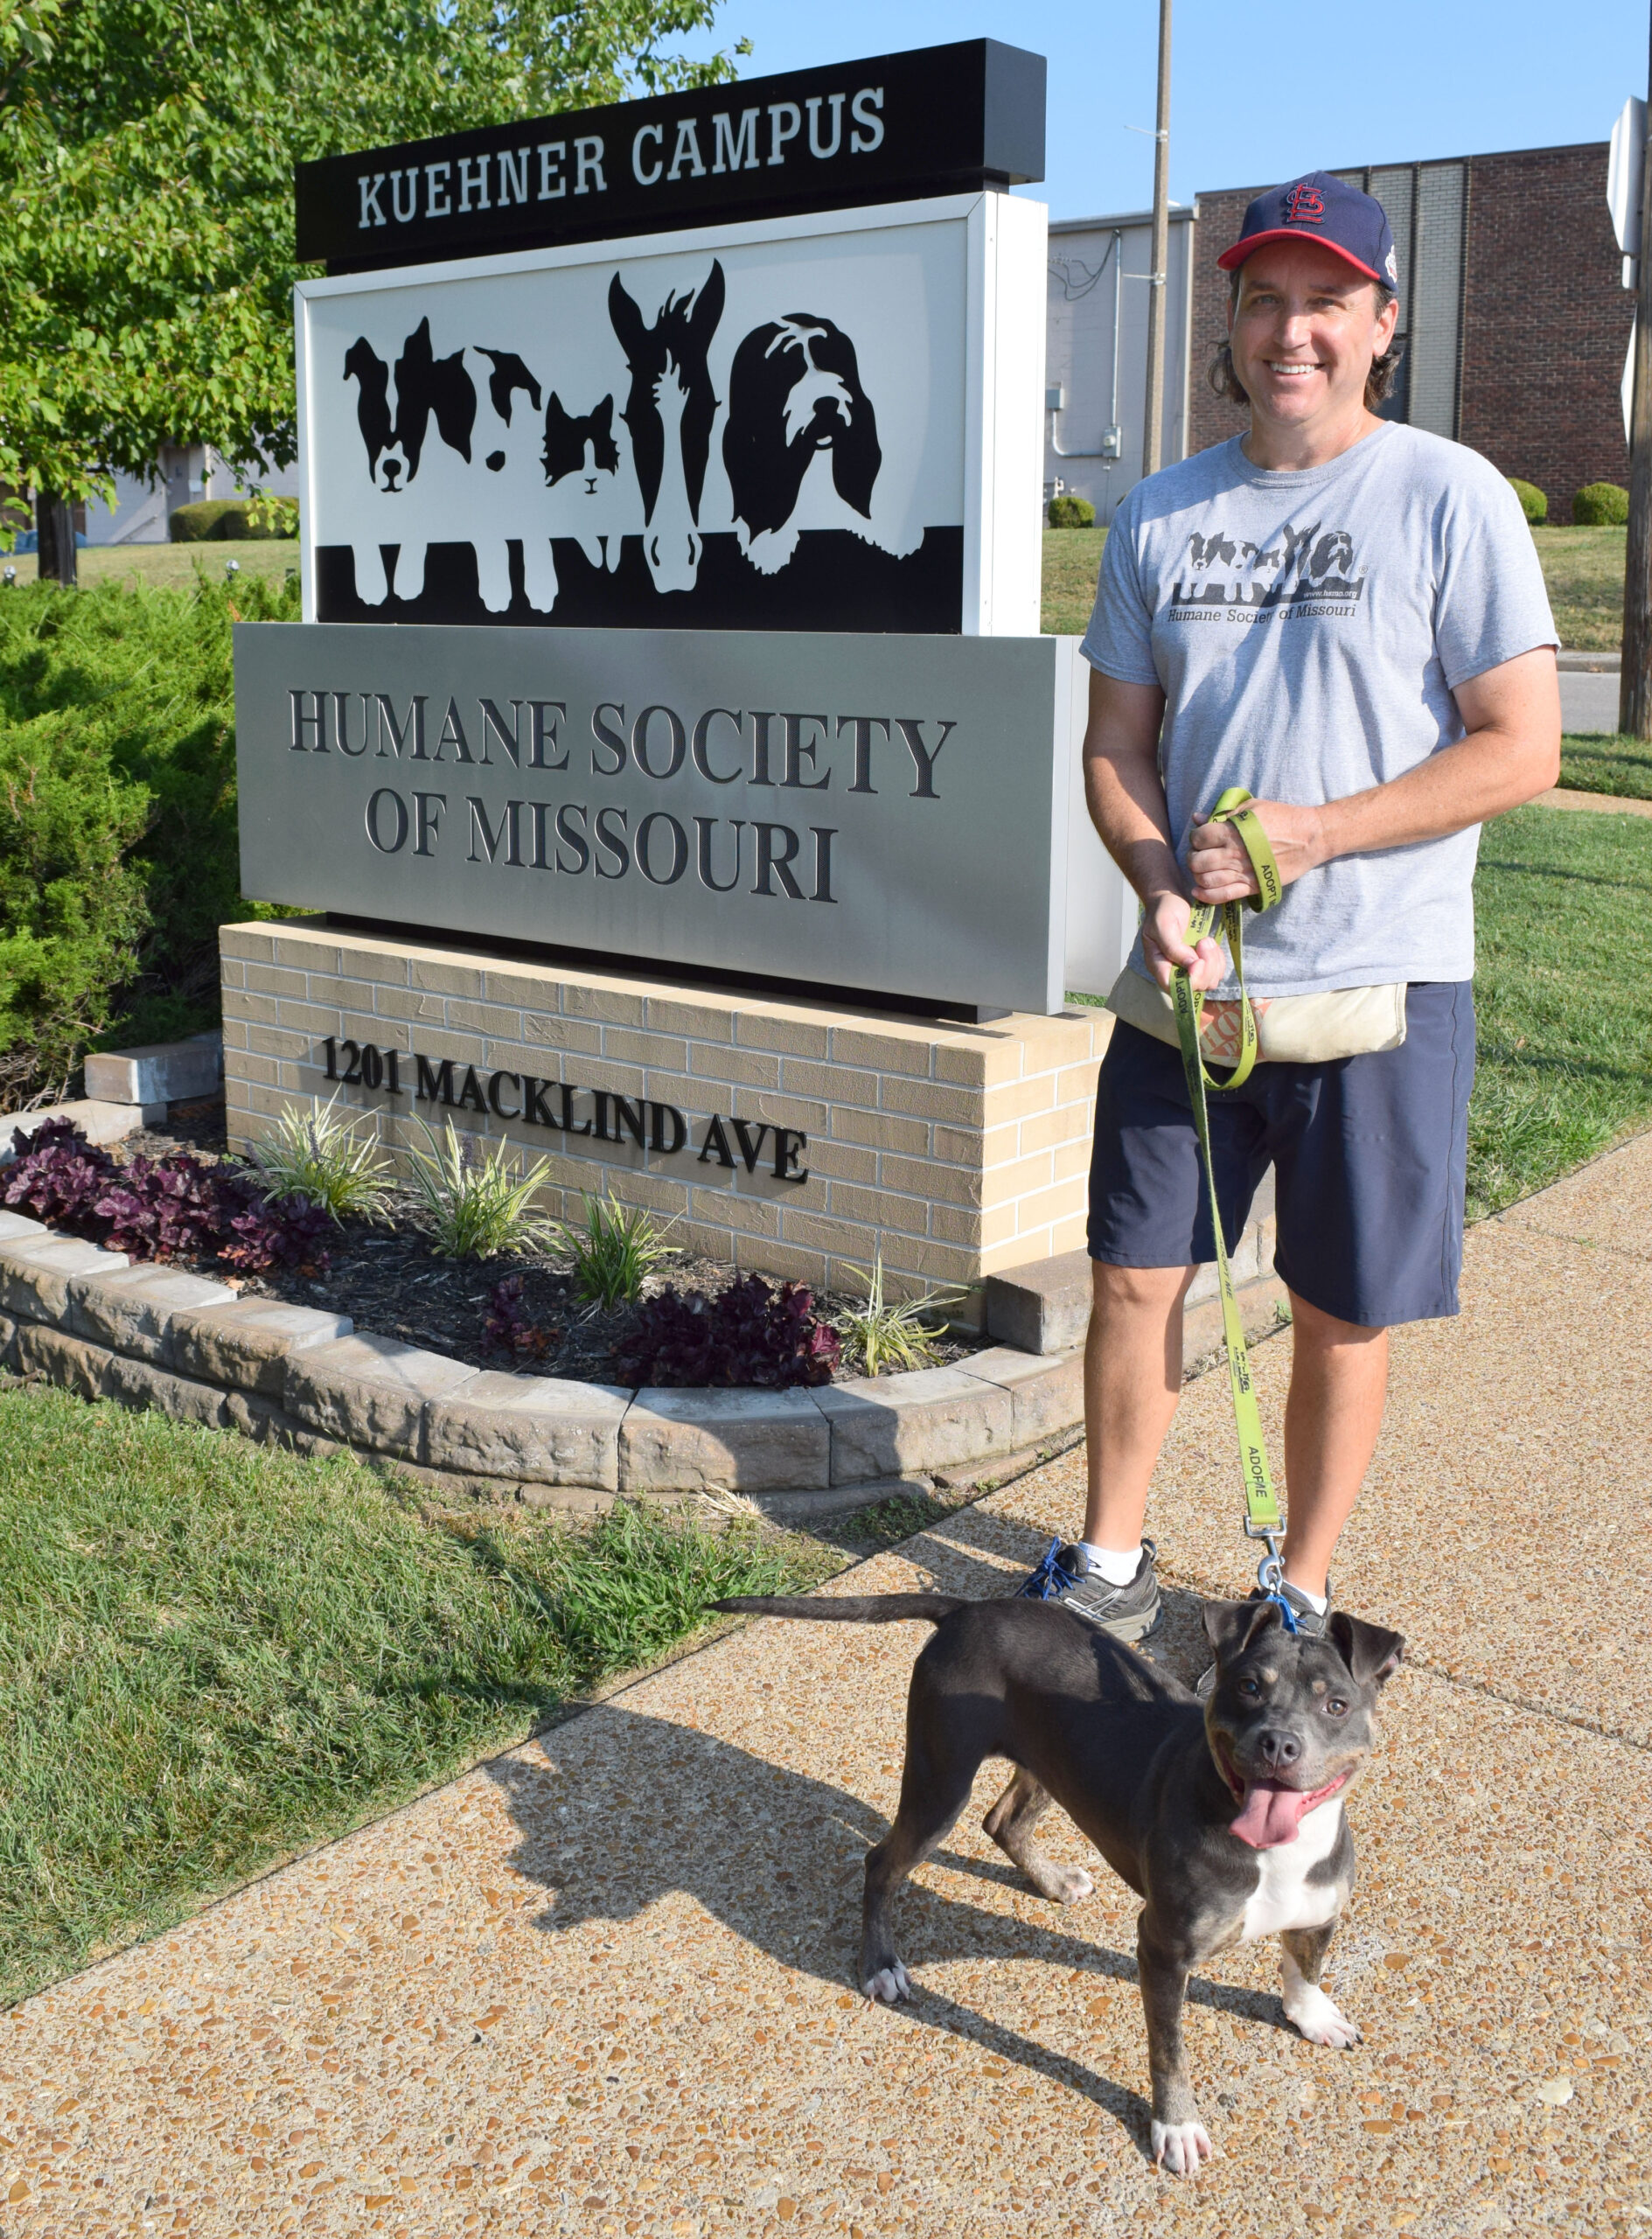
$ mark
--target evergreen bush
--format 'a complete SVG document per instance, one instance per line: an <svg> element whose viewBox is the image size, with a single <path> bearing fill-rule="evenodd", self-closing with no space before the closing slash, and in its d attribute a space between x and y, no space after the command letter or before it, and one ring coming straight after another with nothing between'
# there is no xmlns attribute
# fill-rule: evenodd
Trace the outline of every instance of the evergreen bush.
<svg viewBox="0 0 1652 2239"><path fill-rule="evenodd" d="M299 587L242 578L234 589L202 580L194 592L14 584L0 593L0 1109L65 1087L88 1047L171 1037L214 1025L219 1018L217 930L224 920L271 913L239 897L231 635L232 619L296 620Z"/></svg>
<svg viewBox="0 0 1652 2239"><path fill-rule="evenodd" d="M171 540L176 543L296 537L299 515L296 500L254 496L227 500L203 500L177 508L170 518Z"/></svg>
<svg viewBox="0 0 1652 2239"><path fill-rule="evenodd" d="M1533 527L1543 525L1547 520L1548 502L1545 493L1533 484L1511 476L1510 484L1520 503L1527 522Z"/></svg>
<svg viewBox="0 0 1652 2239"><path fill-rule="evenodd" d="M1052 528L1090 528L1095 525L1096 511L1091 502L1070 494L1062 494L1050 499L1048 509L1049 526Z"/></svg>
<svg viewBox="0 0 1652 2239"><path fill-rule="evenodd" d="M1624 526L1628 520L1628 492L1624 487L1606 482L1596 482L1585 486L1576 493L1572 505L1573 523L1581 526Z"/></svg>

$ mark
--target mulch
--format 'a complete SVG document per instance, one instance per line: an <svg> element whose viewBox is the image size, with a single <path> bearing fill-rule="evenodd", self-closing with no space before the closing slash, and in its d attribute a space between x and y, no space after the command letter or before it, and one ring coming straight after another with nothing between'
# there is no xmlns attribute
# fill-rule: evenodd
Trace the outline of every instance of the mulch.
<svg viewBox="0 0 1652 2239"><path fill-rule="evenodd" d="M610 1313L576 1299L569 1279L548 1255L531 1253L484 1262L437 1259L411 1225L375 1225L351 1220L328 1238L331 1266L318 1275L231 1273L210 1259L177 1263L243 1292L349 1315L358 1329L399 1339L476 1366L600 1383L618 1381L613 1358L635 1324L637 1308L627 1305ZM228 1157L223 1100L221 1097L172 1106L164 1128L139 1130L111 1147L119 1161L140 1154L155 1160L187 1150L209 1161ZM519 1311L547 1339L543 1355L524 1355L486 1346L484 1327L495 1287L512 1275L522 1277ZM643 1287L645 1299L669 1287L715 1296L742 1272L732 1266L684 1252ZM936 1337L936 1364L949 1364L980 1350L988 1340L961 1331ZM816 1297L816 1314L827 1320L857 1301L824 1294ZM861 1374L858 1359L845 1359L834 1381Z"/></svg>

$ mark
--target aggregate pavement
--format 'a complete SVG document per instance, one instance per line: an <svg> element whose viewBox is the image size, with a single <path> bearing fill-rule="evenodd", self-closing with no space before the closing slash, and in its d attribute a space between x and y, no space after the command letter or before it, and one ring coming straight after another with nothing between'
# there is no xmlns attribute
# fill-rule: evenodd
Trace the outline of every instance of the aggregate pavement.
<svg viewBox="0 0 1652 2239"><path fill-rule="evenodd" d="M1351 1809L1363 1877L1330 1959L1329 1986L1366 2034L1348 2054L1310 2047L1283 2023L1272 1944L1233 1954L1191 1993L1189 2059L1217 2157L1196 2180L1160 2177L1146 2159L1146 2049L1133 1977L1133 1900L1068 1827L1049 1845L1097 1873L1096 1894L1065 1912L1030 1894L979 1829L993 1780L903 1900L901 1944L918 1990L912 2007L869 2008L851 1983L861 1858L895 1807L907 1666L928 1630L747 1624L370 1828L268 1876L149 1945L115 1957L0 2017L0 2231L8 2239L519 2235L1076 2235L1124 2230L1209 2239L1652 2231L1652 1684L1648 1662L1652 1139L1645 1136L1469 1236L1461 1319L1397 1334L1391 1405L1370 1487L1338 1555L1338 1601L1406 1631L1415 1655L1388 1691L1383 1742ZM1154 1651L1188 1675L1201 1664L1197 1594L1246 1586L1224 1377L1188 1387L1154 1492L1170 1617ZM1075 1512L1077 1458L1033 1473L823 1589L1002 1591ZM1289 1337L1257 1350L1265 1417L1276 1440Z"/></svg>

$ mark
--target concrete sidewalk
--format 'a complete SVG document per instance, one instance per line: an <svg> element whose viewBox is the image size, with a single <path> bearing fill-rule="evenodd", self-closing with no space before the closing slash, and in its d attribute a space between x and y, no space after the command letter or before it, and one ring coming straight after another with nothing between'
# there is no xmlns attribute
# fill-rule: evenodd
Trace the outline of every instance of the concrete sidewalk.
<svg viewBox="0 0 1652 2239"><path fill-rule="evenodd" d="M1644 1649L1652 1602L1652 1137L1644 1137L1470 1236L1461 1320L1401 1333L1383 1451L1338 1564L1338 1600L1408 1632L1414 1659L1391 1688L1384 1742L1352 1810L1363 1878L1332 1956L1331 1988L1366 2033L1355 2054L1320 2051L1283 2026L1272 1944L1238 1953L1192 1993L1190 2061L1218 2159L1194 2182L1159 2178L1144 2159L1146 2050L1133 1970L1134 1901L1096 1859L1097 1894L1065 1913L1025 1892L978 1827L992 1782L904 1901L902 1948L920 1988L914 2007L870 2010L851 1988L861 1862L896 1798L906 1671L927 1629L750 1625L368 1831L270 1877L169 1936L31 2000L0 2022L0 2228L10 2239L99 2239L100 2234L309 2235L910 2233L919 2238L1132 2231L1251 2239L1292 2234L1652 2233L1652 1664ZM826 1590L1002 1591L1077 1511L1072 1460L1037 1473ZM1237 1593L1248 1586L1224 1377L1189 1388L1163 1468L1152 1524L1180 1587ZM1289 1338L1260 1348L1257 1376L1276 1453ZM1178 1591L1163 1652L1188 1672L1199 1664L1195 1596Z"/></svg>

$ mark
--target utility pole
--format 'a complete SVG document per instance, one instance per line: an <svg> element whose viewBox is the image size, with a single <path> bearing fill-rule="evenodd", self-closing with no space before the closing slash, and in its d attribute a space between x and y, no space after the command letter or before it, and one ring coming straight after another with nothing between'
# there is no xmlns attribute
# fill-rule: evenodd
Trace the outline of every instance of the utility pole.
<svg viewBox="0 0 1652 2239"><path fill-rule="evenodd" d="M1641 210L1630 451L1630 498L1627 543L1619 719L1619 732L1642 740L1652 736L1652 131L1648 132L1643 153L1640 204ZM1649 48L1649 94L1652 100L1652 52Z"/></svg>
<svg viewBox="0 0 1652 2239"><path fill-rule="evenodd" d="M1158 79L1149 310L1147 352L1145 427L1142 470L1144 476L1157 472L1162 463L1162 394L1165 359L1168 232L1168 156L1172 18L1172 0L1160 0Z"/></svg>

